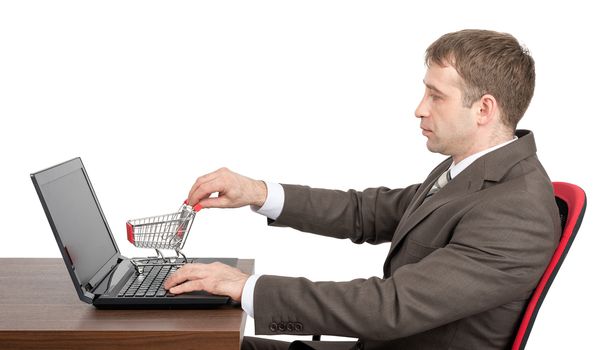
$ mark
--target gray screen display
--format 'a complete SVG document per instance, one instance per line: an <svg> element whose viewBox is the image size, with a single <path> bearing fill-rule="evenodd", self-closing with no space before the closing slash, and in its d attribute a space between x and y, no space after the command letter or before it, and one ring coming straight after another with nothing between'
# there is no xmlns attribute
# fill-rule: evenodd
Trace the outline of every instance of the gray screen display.
<svg viewBox="0 0 613 350"><path fill-rule="evenodd" d="M66 175L42 185L41 190L56 229L68 251L75 268L75 272L82 284L89 281L102 266L112 258L117 251L111 238L111 234L108 230L82 169L79 169Z"/></svg>

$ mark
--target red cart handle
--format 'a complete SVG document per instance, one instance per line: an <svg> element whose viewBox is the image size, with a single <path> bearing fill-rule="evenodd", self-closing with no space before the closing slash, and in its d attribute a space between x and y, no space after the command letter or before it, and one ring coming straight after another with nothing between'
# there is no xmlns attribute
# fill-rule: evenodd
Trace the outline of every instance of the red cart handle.
<svg viewBox="0 0 613 350"><path fill-rule="evenodd" d="M202 208L203 207L199 204L197 204L193 207L192 208L195 212L199 212ZM184 204L188 205L188 200L187 198L184 202Z"/></svg>

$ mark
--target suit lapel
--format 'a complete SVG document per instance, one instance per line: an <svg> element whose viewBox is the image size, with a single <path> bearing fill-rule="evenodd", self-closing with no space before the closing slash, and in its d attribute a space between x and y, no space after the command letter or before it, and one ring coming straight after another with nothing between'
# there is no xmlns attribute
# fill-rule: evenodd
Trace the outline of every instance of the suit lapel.
<svg viewBox="0 0 613 350"><path fill-rule="evenodd" d="M441 174L449 168L452 163L452 159L448 158L437 166L428 176L422 184L418 190L416 194L415 199L411 201L409 205L405 211L396 229L396 233L398 233L398 228L403 227L406 223L410 216L421 206L424 201L426 196L430 189ZM394 242L394 239L391 241Z"/></svg>
<svg viewBox="0 0 613 350"><path fill-rule="evenodd" d="M476 160L463 171L454 178L444 187L425 202L423 202L428 191L433 183L451 164L450 158L440 164L430 174L420 189L415 201L410 204L399 223L392 240L390 249L384 265L384 273L387 277L390 273L389 268L390 260L398 246L410 232L417 225L436 209L449 202L480 190L486 181L499 182L509 170L513 166L518 162L537 153L533 134L525 130L517 130L516 134L520 139L506 146L489 153Z"/></svg>
<svg viewBox="0 0 613 350"><path fill-rule="evenodd" d="M390 250L390 254L411 230L431 213L438 208L443 205L458 198L465 196L470 193L478 191L483 186L483 167L478 166L468 168L453 179L437 193L424 202L425 196L430 188L425 186L420 196L420 200L413 203L415 207L407 211L399 223L393 238ZM434 182L446 169L446 168L434 175Z"/></svg>

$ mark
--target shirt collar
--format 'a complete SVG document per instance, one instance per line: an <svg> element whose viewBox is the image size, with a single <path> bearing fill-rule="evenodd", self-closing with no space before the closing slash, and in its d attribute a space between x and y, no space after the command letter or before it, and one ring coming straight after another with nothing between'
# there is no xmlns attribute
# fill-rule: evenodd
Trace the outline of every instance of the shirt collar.
<svg viewBox="0 0 613 350"><path fill-rule="evenodd" d="M464 170L471 164L476 160L484 155L509 144L513 142L519 138L515 135L513 139L489 148L471 155L458 163L457 164L453 163L450 167L450 176L452 179Z"/></svg>

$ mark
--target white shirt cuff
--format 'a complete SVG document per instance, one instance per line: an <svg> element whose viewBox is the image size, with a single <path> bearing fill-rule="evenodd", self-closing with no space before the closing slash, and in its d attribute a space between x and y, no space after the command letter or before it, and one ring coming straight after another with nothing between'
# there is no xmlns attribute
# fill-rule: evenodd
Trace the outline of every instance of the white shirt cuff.
<svg viewBox="0 0 613 350"><path fill-rule="evenodd" d="M280 215L282 211L284 203L284 190L281 184L269 182L265 182L267 187L267 197L264 204L259 209L255 206L251 206L252 210L257 213L265 216L275 221Z"/></svg>
<svg viewBox="0 0 613 350"><path fill-rule="evenodd" d="M242 308L250 317L254 318L254 293L255 287L257 280L261 275L251 275L247 280L243 288L241 300L241 304Z"/></svg>

